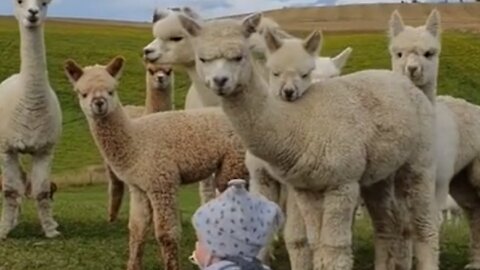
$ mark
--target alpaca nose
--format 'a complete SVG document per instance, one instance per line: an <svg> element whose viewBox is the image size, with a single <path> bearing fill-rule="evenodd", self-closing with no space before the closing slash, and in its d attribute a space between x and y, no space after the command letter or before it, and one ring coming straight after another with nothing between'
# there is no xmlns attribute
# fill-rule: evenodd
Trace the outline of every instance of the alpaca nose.
<svg viewBox="0 0 480 270"><path fill-rule="evenodd" d="M98 99L94 101L94 104L97 108L101 109L105 104L105 103L102 99Z"/></svg>
<svg viewBox="0 0 480 270"><path fill-rule="evenodd" d="M221 88L224 87L228 80L228 78L226 77L214 77L214 79L213 80L217 87Z"/></svg>
<svg viewBox="0 0 480 270"><path fill-rule="evenodd" d="M292 89L284 89L284 91L283 91L285 95L287 98L291 98L293 96L294 92L294 90Z"/></svg>
<svg viewBox="0 0 480 270"><path fill-rule="evenodd" d="M39 12L39 10L30 8L29 10L28 8L28 12L33 16L37 15Z"/></svg>
<svg viewBox="0 0 480 270"><path fill-rule="evenodd" d="M152 53L154 52L154 50L149 48L144 48L143 52L145 56L147 56Z"/></svg>
<svg viewBox="0 0 480 270"><path fill-rule="evenodd" d="M410 75L413 75L418 69L418 67L416 66L408 66L408 71Z"/></svg>

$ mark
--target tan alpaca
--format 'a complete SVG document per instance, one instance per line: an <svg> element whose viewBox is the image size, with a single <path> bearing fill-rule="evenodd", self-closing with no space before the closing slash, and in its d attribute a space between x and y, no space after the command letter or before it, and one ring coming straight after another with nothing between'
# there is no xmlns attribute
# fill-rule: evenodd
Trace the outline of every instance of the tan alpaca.
<svg viewBox="0 0 480 270"><path fill-rule="evenodd" d="M313 250L314 270L334 270L352 269L353 262L351 246L353 213L358 201L361 189L380 183L394 174L408 205L415 205L411 210L415 240L415 248L419 261L418 269L427 270L438 269L438 229L435 222L434 191L433 131L434 115L432 105L425 96L405 77L386 70L363 71L314 84L304 97L294 102L286 102L272 98L263 79L258 76L251 63L247 38L257 28L261 15L255 14L240 21L227 19L208 21L201 25L187 17L181 15L181 22L192 37L197 57L196 66L198 73L210 87L211 91L221 98L222 108L229 118L235 130L252 154L268 162L268 170L271 175L292 186L294 195L305 222L310 245ZM302 63L281 63L285 69ZM270 70L284 71L280 66L268 66Z"/></svg>
<svg viewBox="0 0 480 270"><path fill-rule="evenodd" d="M223 192L229 180L238 178L245 179L248 175L243 160L245 153L241 142L234 133L230 123L220 109L216 108L197 110L161 112L134 119L130 119L120 102L116 90L125 59L117 57L106 66L97 65L81 68L72 59L66 62L65 71L79 97L80 105L88 121L91 133L103 157L116 175L130 186L130 208L129 227L130 233L128 270L137 270L142 268L142 255L147 230L153 217L155 236L163 252L164 269L180 270L179 253L179 232L181 226L178 222L179 215L177 197L181 184L193 183L214 173L218 189Z"/></svg>
<svg viewBox="0 0 480 270"><path fill-rule="evenodd" d="M163 111L167 111L173 109L173 99L172 99L174 88L174 76L170 66L150 63L145 63L146 75L146 97L144 106L138 106L128 105L124 107L130 117L135 118L148 114ZM124 182L119 179L105 162L107 177L109 184L108 220L112 222L116 220L121 206L124 192Z"/></svg>
<svg viewBox="0 0 480 270"><path fill-rule="evenodd" d="M417 27L404 25L401 15L396 11L392 14L390 22L390 49L393 70L409 77L436 105L436 161L437 165L436 180L436 202L439 210L447 207L449 189L452 196L463 209L469 222L471 233L471 257L466 269L480 269L480 163L480 107L460 99L447 96L436 96L439 59L441 48L441 26L440 15L437 10L433 10L424 25Z"/></svg>

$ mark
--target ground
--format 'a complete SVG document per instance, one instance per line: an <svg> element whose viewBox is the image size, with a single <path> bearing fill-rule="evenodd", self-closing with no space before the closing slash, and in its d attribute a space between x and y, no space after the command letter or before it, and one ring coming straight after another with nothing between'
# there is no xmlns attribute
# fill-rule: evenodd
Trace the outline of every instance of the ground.
<svg viewBox="0 0 480 270"><path fill-rule="evenodd" d="M56 216L65 235L57 240L47 240L42 237L38 221L31 202L26 203L20 225L6 242L0 244L0 270L45 269L123 269L127 258L127 206L125 202L119 222L109 225L106 220L106 186L68 187L76 176L81 175L80 182L90 182L85 175L79 173L85 166L99 164L100 158L88 130L85 119L79 108L75 95L62 70L64 61L68 58L73 58L83 65L107 62L119 53L127 58L127 65L120 86L120 98L124 104L142 104L144 96L144 72L140 56L142 49L152 39L150 29L138 25L132 26L118 23L110 26L107 22L84 23L49 21L46 28L46 35L49 75L53 87L59 96L64 116L64 133L57 149L53 168L55 180L62 184L54 203ZM392 7L384 8L374 5L379 15L374 20L375 28L365 22L362 31L330 32L338 28L328 26L338 24L343 20L350 22L341 24L343 28L353 28L358 22L353 19L357 14L377 14L365 12L369 8L347 12L335 10L336 16L326 17L316 9L306 13L285 13L283 17L277 13L270 13L280 19L282 24L294 30L296 34L305 35L311 29L324 25L328 31L325 35L325 42L321 54L326 56L336 54L349 45L355 50L345 69L346 73L367 69L390 68L386 32L388 16ZM469 31L455 32L449 29L443 36L443 48L441 59L439 93L461 97L480 105L480 35L473 32L480 18L474 12L478 6L462 6L463 10L445 12L445 17L452 30L456 24ZM468 233L465 223L455 226L447 226L442 234L441 270L459 270L465 265L468 257ZM19 70L19 41L16 21L0 17L0 82ZM198 204L196 185L183 188L180 200L184 219L184 231L182 245L182 259L185 269L196 269L189 263L187 258L193 247L193 234L189 221L191 215ZM355 227L355 269L364 270L373 269L373 251L370 226L367 220L360 220ZM178 72L176 76L176 87L175 100L178 108L182 108L186 89L190 83L184 73ZM152 237L148 245L145 263L146 269L159 269L156 255L157 249ZM284 250L279 250L274 269L288 270L288 263ZM417 18L407 15L417 24L424 20L429 11L422 5L421 12L414 13ZM381 32L367 31L370 27Z"/></svg>

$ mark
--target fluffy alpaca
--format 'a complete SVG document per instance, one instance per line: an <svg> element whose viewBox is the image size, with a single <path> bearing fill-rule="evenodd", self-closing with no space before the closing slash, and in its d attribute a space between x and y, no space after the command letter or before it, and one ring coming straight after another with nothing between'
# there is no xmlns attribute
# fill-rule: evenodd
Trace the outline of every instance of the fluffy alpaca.
<svg viewBox="0 0 480 270"><path fill-rule="evenodd" d="M193 47L186 33L181 26L178 17L180 14L186 15L194 19L198 22L202 21L199 15L187 7L175 10L156 10L154 14L154 19L153 34L155 39L144 48L144 56L147 60L155 62L178 65L183 67L187 72L192 82L192 84L187 93L185 107L187 109L207 107L220 105L220 99L209 91L195 70L194 61L195 60ZM319 57L316 62L317 66L312 74L313 80L319 80L338 75L349 57L351 52L351 48L347 48L341 53L333 58L327 57ZM262 35L264 29L276 29L278 35L283 38L293 38L293 36L280 29L274 21L268 18L262 18L259 34L254 33L249 39L250 45L250 49L254 52L265 53L265 48ZM208 179L200 182L199 189L202 204L215 197L212 181ZM260 69L264 74L266 69Z"/></svg>
<svg viewBox="0 0 480 270"><path fill-rule="evenodd" d="M22 170L19 158L20 154L28 154L32 156L32 163L31 182L32 186L31 195L36 201L39 219L46 237L51 238L60 234L57 230L58 225L53 216L51 204L51 192L49 179L54 148L60 137L62 117L58 100L49 83L45 50L43 25L46 18L47 11L50 0L26 0L22 1L14 1L15 11L15 16L19 24L21 43L20 51L21 57L20 73L12 76L5 80L0 86L0 149L2 157L3 188L4 200L0 228L0 239L4 239L17 223L18 213L21 202L21 198L25 193L25 184L22 180Z"/></svg>
<svg viewBox="0 0 480 270"><path fill-rule="evenodd" d="M196 68L199 75L221 99L223 109L229 118L235 130L252 154L268 162L267 169L272 176L293 187L293 194L305 222L310 245L313 251L314 269L352 269L353 262L351 246L353 213L358 201L360 190L385 181L389 176L394 175L409 206L415 206L410 209L416 251L419 259L419 269L438 269L438 231L433 200L434 194L433 132L434 114L432 106L426 97L407 78L389 71L365 71L327 80L313 85L311 91L305 92L305 97L294 102L283 102L269 96L267 87L252 66L247 38L259 24L261 14L254 14L240 21L229 19L208 21L201 25L186 16L180 16L182 24L193 38L197 60ZM281 64L286 68L300 63L295 62ZM283 72L280 67L272 66L268 69Z"/></svg>
<svg viewBox="0 0 480 270"><path fill-rule="evenodd" d="M146 75L146 97L144 106L126 105L125 109L128 115L132 118L136 118L148 114L163 111L167 111L173 109L174 103L173 104L174 79L171 66L149 63L145 63ZM120 180L105 162L106 171L109 187L108 219L110 223L116 220L120 209L124 193L124 182Z"/></svg>
<svg viewBox="0 0 480 270"><path fill-rule="evenodd" d="M129 222L130 236L128 270L135 270L143 268L141 260L146 231L153 215L156 238L163 251L164 269L180 269L179 257L179 231L182 227L178 223L179 214L177 202L177 194L181 184L192 183L204 178L215 172L217 186L221 192L226 188L229 180L238 178L245 179L248 175L243 160L244 154L243 145L234 132L226 116L217 108L187 111L175 111L156 113L131 120L120 103L116 89L125 60L118 56L106 66L95 65L83 69L70 59L65 66L66 73L79 97L81 107L88 121L91 133L103 157L118 177L130 186L130 213ZM210 144L204 142L215 142Z"/></svg>
<svg viewBox="0 0 480 270"><path fill-rule="evenodd" d="M457 224L462 214L462 210L461 208L450 195L449 195L445 204L445 206L442 210L443 218L444 221L451 222L455 223L453 224Z"/></svg>
<svg viewBox="0 0 480 270"><path fill-rule="evenodd" d="M185 103L185 109L195 109L214 106L219 106L220 100L207 89L202 81L199 79L194 67L194 59L192 46L178 19L178 15L182 14L201 21L201 17L189 7L183 7L174 9L159 9L155 10L153 18L153 36L156 38L144 48L144 58L151 62L176 65L186 71L192 83L187 93ZM215 191L214 178L211 176L199 182L199 193L202 205L215 197Z"/></svg>
<svg viewBox="0 0 480 270"><path fill-rule="evenodd" d="M440 18L439 12L433 9L425 25L417 27L405 26L399 12L392 13L390 24L390 51L392 58L392 67L394 71L407 75L429 98L436 106L436 161L437 165L436 180L436 203L440 210L446 208L449 189L452 196L463 209L469 222L471 233L471 255L470 264L465 267L469 269L480 269L480 198L478 194L480 187L480 136L480 108L463 100L445 96L436 97L436 90L439 61L439 57L441 49Z"/></svg>

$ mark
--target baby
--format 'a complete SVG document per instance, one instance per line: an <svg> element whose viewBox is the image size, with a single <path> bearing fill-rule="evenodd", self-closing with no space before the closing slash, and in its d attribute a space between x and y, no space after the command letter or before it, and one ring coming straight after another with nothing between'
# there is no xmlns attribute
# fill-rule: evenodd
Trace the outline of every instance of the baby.
<svg viewBox="0 0 480 270"><path fill-rule="evenodd" d="M283 223L284 217L278 205L264 198L251 195L246 189L246 181L238 179L229 181L229 188L215 199L200 207L193 216L192 222L197 234L197 240L195 250L190 258L192 262L196 264L203 270L264 270L269 268L263 265L256 257L261 249L268 244L270 239Z"/></svg>

